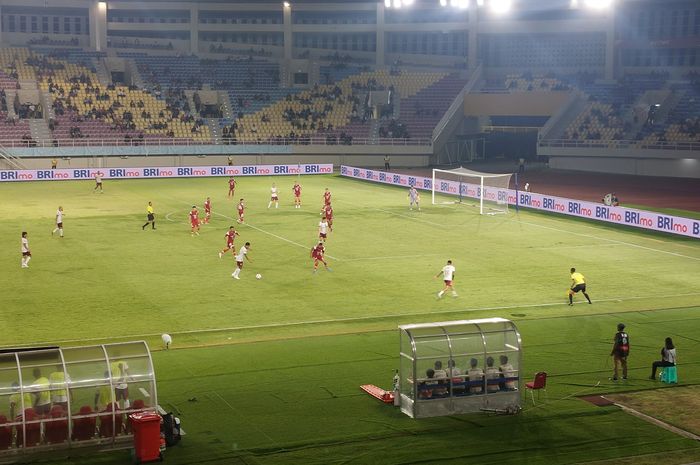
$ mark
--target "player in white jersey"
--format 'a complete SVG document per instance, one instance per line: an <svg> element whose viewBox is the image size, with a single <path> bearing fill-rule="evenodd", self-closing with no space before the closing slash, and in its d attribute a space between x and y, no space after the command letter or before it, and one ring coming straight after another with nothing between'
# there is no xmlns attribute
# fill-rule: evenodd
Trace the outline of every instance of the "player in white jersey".
<svg viewBox="0 0 700 465"><path fill-rule="evenodd" d="M57 211L56 214L56 218L55 222L56 226L54 230L52 231L52 235L54 235L58 230L59 234L59 237L63 238L64 237L63 228L63 207L59 206Z"/></svg>
<svg viewBox="0 0 700 465"><path fill-rule="evenodd" d="M27 237L27 232L21 232L21 251L22 255L21 268L28 268L28 263L31 258L31 254Z"/></svg>
<svg viewBox="0 0 700 465"><path fill-rule="evenodd" d="M453 283L455 271L455 267L452 265L452 261L448 260L446 265L442 269L434 278L438 278L442 274L445 287L438 294L438 298L442 298L442 297L447 290L450 290L453 297L457 297L457 294L453 287Z"/></svg>
<svg viewBox="0 0 700 465"><path fill-rule="evenodd" d="M235 258L237 264L237 268L235 270L232 274L233 279L240 279L239 275L243 267L244 259L251 261L247 254L250 248L250 242L246 242L245 244L239 251Z"/></svg>
<svg viewBox="0 0 700 465"><path fill-rule="evenodd" d="M411 185L408 195L410 203L409 206L410 210L413 210L413 207L415 203L415 205L420 212L420 197L419 193L415 187Z"/></svg>
<svg viewBox="0 0 700 465"><path fill-rule="evenodd" d="M278 199L278 189L275 184L276 183L273 183L270 190L271 192L271 197L270 201L268 205L268 210L274 202L276 208L278 208L279 204Z"/></svg>
<svg viewBox="0 0 700 465"><path fill-rule="evenodd" d="M319 230L319 240L323 242L325 242L327 238L328 227L329 227L327 220L324 217L321 221L320 220L318 232Z"/></svg>

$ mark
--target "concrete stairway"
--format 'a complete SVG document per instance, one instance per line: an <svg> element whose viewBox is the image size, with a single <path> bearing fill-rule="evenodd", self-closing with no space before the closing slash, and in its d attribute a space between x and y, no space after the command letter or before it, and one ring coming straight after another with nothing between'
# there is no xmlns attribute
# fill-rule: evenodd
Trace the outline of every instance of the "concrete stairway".
<svg viewBox="0 0 700 465"><path fill-rule="evenodd" d="M29 124L31 137L38 143L50 144L53 138L50 130L47 123L45 119L30 119Z"/></svg>

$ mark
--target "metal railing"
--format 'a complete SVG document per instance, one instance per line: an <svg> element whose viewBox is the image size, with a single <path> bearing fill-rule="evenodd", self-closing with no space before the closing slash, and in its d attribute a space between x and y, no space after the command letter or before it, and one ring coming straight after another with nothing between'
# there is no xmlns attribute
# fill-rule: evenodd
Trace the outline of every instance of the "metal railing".
<svg viewBox="0 0 700 465"><path fill-rule="evenodd" d="M700 142L684 142L680 141L670 142L652 142L621 140L583 140L561 139L555 140L540 140L538 144L541 147L564 148L615 149L642 149L665 150L700 151Z"/></svg>
<svg viewBox="0 0 700 465"><path fill-rule="evenodd" d="M322 137L282 138L275 138L263 140L259 139L221 139L216 143L210 140L206 141L188 139L166 138L157 138L147 137L142 139L136 138L127 139L121 138L99 139L98 138L77 138L46 140L35 141L31 140L0 140L1 144L7 149L12 148L44 148L87 147L121 147L160 146L199 146L222 145L314 145L337 146L371 145L406 146L431 146L431 139L417 139L380 138L376 140L368 138L354 138L348 143L344 143L337 138L333 139Z"/></svg>

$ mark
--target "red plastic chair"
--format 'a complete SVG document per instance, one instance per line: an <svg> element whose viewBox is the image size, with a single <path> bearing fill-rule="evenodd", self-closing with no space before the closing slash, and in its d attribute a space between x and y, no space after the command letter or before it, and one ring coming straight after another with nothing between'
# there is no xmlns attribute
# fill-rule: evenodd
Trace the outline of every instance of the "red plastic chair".
<svg viewBox="0 0 700 465"><path fill-rule="evenodd" d="M530 392L533 404L535 406L534 391L536 390L538 393L538 400L540 395L540 391L544 391L546 396L546 390L547 372L539 372L535 374L534 381L525 383L526 389Z"/></svg>
<svg viewBox="0 0 700 465"><path fill-rule="evenodd" d="M107 406L101 413L100 417L99 434L102 437L112 437L121 434L123 430L123 418L117 405L112 403ZM117 412L113 423L111 411L115 411Z"/></svg>
<svg viewBox="0 0 700 465"><path fill-rule="evenodd" d="M54 405L51 410L50 415L50 420L45 421L45 439L47 443L55 444L65 442L68 438L68 421L63 407L59 405Z"/></svg>
<svg viewBox="0 0 700 465"><path fill-rule="evenodd" d="M34 408L28 408L24 410L24 421L27 423L23 426L18 424L16 428L17 432L17 445L21 447L24 443L24 431L26 428L26 446L30 447L38 445L41 441L41 425L39 421L42 418L35 412ZM17 417L17 421L22 421L22 415Z"/></svg>
<svg viewBox="0 0 700 465"><path fill-rule="evenodd" d="M91 439L94 437L96 428L96 417L86 417L84 418L75 418L73 421L73 440L79 441ZM82 406L79 411L78 415L88 415L93 413L91 406Z"/></svg>
<svg viewBox="0 0 700 465"><path fill-rule="evenodd" d="M8 421L5 415L0 415L0 450L7 450L11 446L12 442L12 428L6 425Z"/></svg>

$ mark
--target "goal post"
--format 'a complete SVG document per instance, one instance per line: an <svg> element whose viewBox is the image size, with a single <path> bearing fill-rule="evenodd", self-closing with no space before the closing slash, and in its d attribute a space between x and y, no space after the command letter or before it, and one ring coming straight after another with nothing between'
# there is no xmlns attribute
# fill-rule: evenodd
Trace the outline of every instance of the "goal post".
<svg viewBox="0 0 700 465"><path fill-rule="evenodd" d="M508 209L509 185L512 174L498 174L478 172L461 167L456 169L448 170L432 169L432 204L447 203L471 203L479 207L480 214L496 214L507 213ZM441 201L435 196L440 194L456 197L454 201Z"/></svg>

